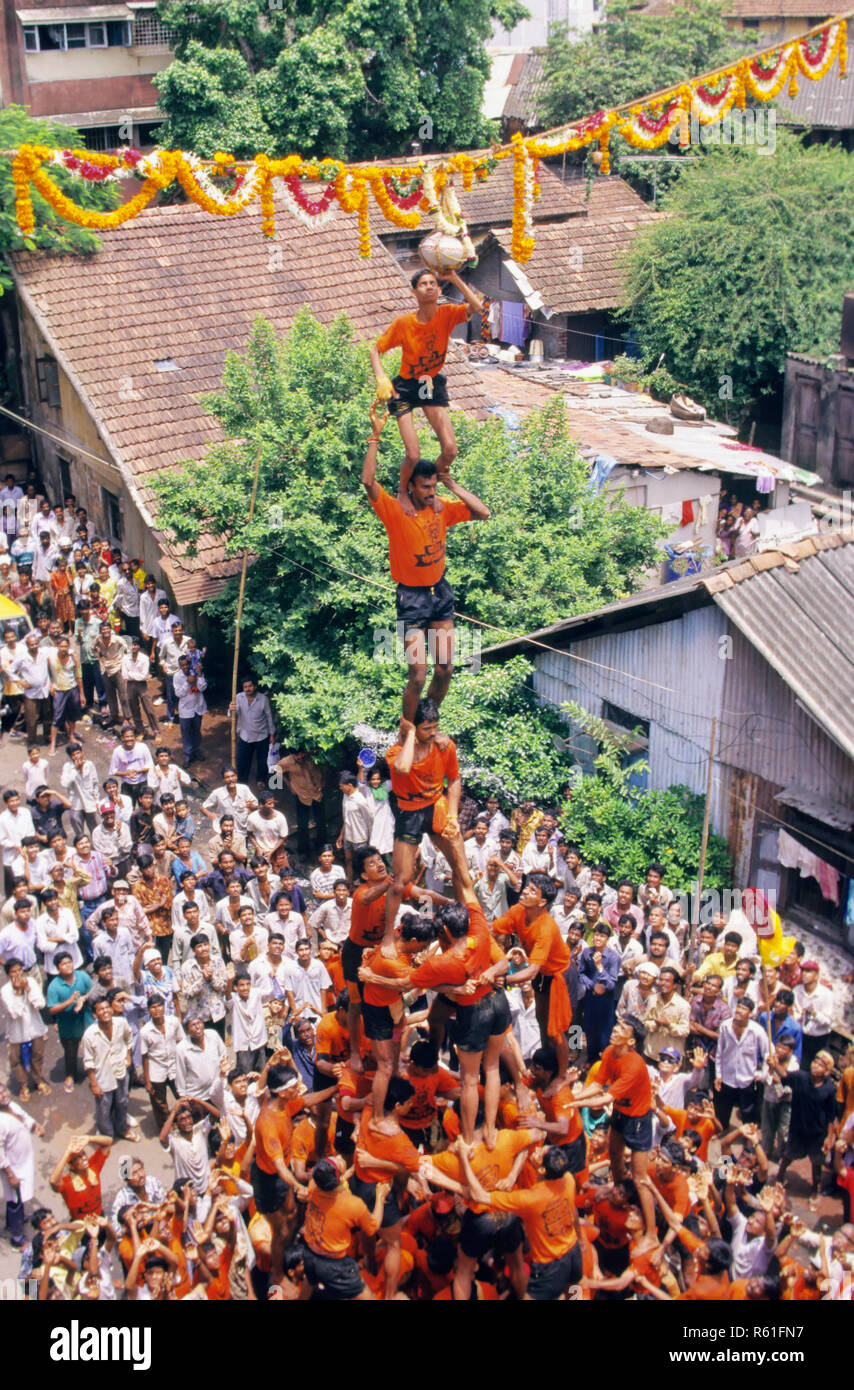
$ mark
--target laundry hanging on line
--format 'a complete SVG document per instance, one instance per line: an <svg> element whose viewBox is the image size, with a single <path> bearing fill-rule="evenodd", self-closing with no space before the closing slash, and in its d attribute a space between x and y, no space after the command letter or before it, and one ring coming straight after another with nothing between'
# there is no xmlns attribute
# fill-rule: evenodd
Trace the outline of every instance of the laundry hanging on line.
<svg viewBox="0 0 854 1390"><path fill-rule="evenodd" d="M839 904L839 886L840 874L835 868L809 850L786 831L781 829L778 834L778 861L785 867L798 870L801 877L810 877L815 878L824 897L835 905Z"/></svg>

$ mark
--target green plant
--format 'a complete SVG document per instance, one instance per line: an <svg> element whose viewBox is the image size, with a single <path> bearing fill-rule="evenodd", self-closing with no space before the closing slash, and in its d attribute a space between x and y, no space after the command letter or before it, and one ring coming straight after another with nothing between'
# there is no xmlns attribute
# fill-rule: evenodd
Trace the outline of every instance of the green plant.
<svg viewBox="0 0 854 1390"><path fill-rule="evenodd" d="M638 359L625 354L619 354L612 362L612 374L615 380L625 382L635 382L640 381L642 374L642 364Z"/></svg>
<svg viewBox="0 0 854 1390"><path fill-rule="evenodd" d="M642 385L644 390L656 400L668 403L678 388L678 383L666 367L660 365L643 377Z"/></svg>

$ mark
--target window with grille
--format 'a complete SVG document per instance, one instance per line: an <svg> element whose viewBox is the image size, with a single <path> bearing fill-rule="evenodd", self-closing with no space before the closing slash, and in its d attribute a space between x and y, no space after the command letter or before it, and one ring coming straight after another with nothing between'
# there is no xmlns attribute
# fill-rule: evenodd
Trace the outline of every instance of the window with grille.
<svg viewBox="0 0 854 1390"><path fill-rule="evenodd" d="M82 130L81 134L84 146L90 150L100 152L111 152L122 143L121 127L117 125L94 127Z"/></svg>
<svg viewBox="0 0 854 1390"><path fill-rule="evenodd" d="M172 47L176 37L175 31L165 25L154 15L147 16L137 15L133 22L133 32L132 41L134 45L142 46L146 45Z"/></svg>

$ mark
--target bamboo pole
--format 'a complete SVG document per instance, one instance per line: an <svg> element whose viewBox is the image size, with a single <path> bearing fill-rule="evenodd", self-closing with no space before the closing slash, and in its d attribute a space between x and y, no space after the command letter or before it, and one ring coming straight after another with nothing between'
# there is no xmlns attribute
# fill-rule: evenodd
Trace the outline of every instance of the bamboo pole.
<svg viewBox="0 0 854 1390"><path fill-rule="evenodd" d="M236 766L236 702L241 623L243 610L248 562L248 548L244 548L242 563L235 628L234 656L232 678L231 711L231 764ZM253 481L248 520L250 526L254 518L262 446L259 441L256 451Z"/></svg>
<svg viewBox="0 0 854 1390"><path fill-rule="evenodd" d="M710 805L712 789L714 761L714 752L717 724L717 715L712 720L708 761L707 780L699 864L692 922L690 959L696 946L696 938L698 933L700 909L700 901L702 893L707 852L710 816Z"/></svg>

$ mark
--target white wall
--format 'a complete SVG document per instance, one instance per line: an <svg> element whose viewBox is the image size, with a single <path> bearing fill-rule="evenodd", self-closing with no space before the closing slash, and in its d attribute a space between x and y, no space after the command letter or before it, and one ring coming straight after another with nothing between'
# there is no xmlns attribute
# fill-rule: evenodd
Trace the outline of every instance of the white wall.
<svg viewBox="0 0 854 1390"><path fill-rule="evenodd" d="M593 0L523 0L530 14L530 19L521 21L511 32L496 23L493 28L493 44L501 46L511 45L523 49L546 47L550 30L553 26L568 23L570 28L581 33L590 32L598 12Z"/></svg>

